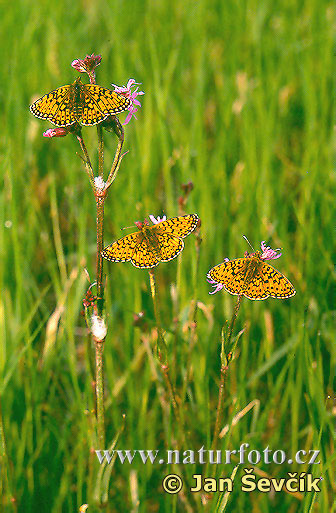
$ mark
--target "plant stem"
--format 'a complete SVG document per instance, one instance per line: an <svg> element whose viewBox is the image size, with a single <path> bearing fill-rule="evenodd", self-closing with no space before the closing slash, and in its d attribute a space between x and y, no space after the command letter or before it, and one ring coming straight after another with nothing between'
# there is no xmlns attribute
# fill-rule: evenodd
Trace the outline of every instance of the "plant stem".
<svg viewBox="0 0 336 513"><path fill-rule="evenodd" d="M97 245L96 262L97 305L96 321L104 326L104 295L103 272L103 259L101 255L104 245L104 204L108 189L115 178L117 174L121 160L121 152L124 140L124 132L122 126L117 118L113 117L112 124L113 130L116 134L118 138L118 143L113 163L108 178L107 182L99 188L95 182L95 177L89 155L81 133L77 133L76 135L84 155L84 161L86 169L96 200L96 241ZM104 344L106 333L100 334L95 333L91 330L92 337L95 344L96 378L96 398L97 432L99 448L105 449L105 429L104 392L104 375L103 358ZM98 174L103 180L104 150L104 144L102 127L99 123L97 127L98 145ZM90 83L95 83L94 75L90 77Z"/></svg>
<svg viewBox="0 0 336 513"><path fill-rule="evenodd" d="M1 399L0 397L0 477L0 481L2 484L2 499L0 500L0 504L4 507L4 511L8 507L9 512L9 503L11 506L11 512L16 513L17 511L17 503L13 491L12 470L10 466L7 454L6 445L3 422L2 418Z"/></svg>
<svg viewBox="0 0 336 513"><path fill-rule="evenodd" d="M231 340L235 323L241 303L243 296L238 296L237 300L228 329L227 333L225 336L224 345L225 343L225 349L227 364L229 363L232 357L232 352L234 349L234 347L231 347ZM237 344L237 339L236 342Z"/></svg>
<svg viewBox="0 0 336 513"><path fill-rule="evenodd" d="M92 166L86 146L83 139L82 135L76 135L77 139L78 140L84 155L84 161L86 170L89 177L90 183L94 190L95 185L94 184L94 175Z"/></svg>
<svg viewBox="0 0 336 513"><path fill-rule="evenodd" d="M104 373L103 362L104 340L95 340L95 349L96 371L96 403L98 446L100 450L105 450L105 423L104 416L105 418L104 401Z"/></svg>
<svg viewBox="0 0 336 513"><path fill-rule="evenodd" d="M102 127L99 123L97 126L98 146L98 173L103 179L103 174L104 154L104 143L102 131Z"/></svg>
<svg viewBox="0 0 336 513"><path fill-rule="evenodd" d="M113 163L112 164L111 169L106 182L106 189L110 187L115 178L118 171L121 157L121 152L124 140L124 131L122 126L117 117L113 121L113 129L118 138L118 144Z"/></svg>
<svg viewBox="0 0 336 513"><path fill-rule="evenodd" d="M104 221L104 204L106 195L105 191L100 194L96 191L96 219L97 241L96 268L97 295L98 297L97 302L98 316L102 317L103 311L104 296L103 277L103 259L101 253L103 249L104 243L104 235L103 231Z"/></svg>
<svg viewBox="0 0 336 513"><path fill-rule="evenodd" d="M150 283L151 291L154 307L154 311L158 332L158 346L157 350L158 356L166 385L169 392L173 407L174 413L184 441L185 439L182 427L181 422L178 406L174 389L170 376L169 371L169 365L168 361L167 348L164 339L162 330L160 314L157 294L156 289L155 274L153 269L149 269Z"/></svg>
<svg viewBox="0 0 336 513"><path fill-rule="evenodd" d="M124 132L119 122L116 117L115 123L118 129L114 130L118 137L118 144L110 173L107 181L103 188L94 187L94 191L96 202L96 220L97 242L96 267L97 298L97 317L104 323L104 295L103 272L103 259L101 253L104 246L104 204L108 189L115 177L119 168L121 157L121 151L124 139ZM104 377L103 356L105 336L102 338L93 335L93 339L95 343L96 369L96 395L97 425L98 441L100 449L105 449L105 427L104 392ZM98 142L99 177L103 178L104 146L102 128L99 124L97 128ZM88 155L86 160L89 162Z"/></svg>
<svg viewBox="0 0 336 513"><path fill-rule="evenodd" d="M224 391L224 385L225 375L228 369L228 366L221 363L219 393L218 397L217 410L215 426L212 447L213 451L216 451L219 436L221 420L222 416L223 409Z"/></svg>
<svg viewBox="0 0 336 513"><path fill-rule="evenodd" d="M103 260L101 253L103 248L104 204L106 193L103 191L100 195L96 189L95 198L96 196L96 206L97 216L96 220L97 236L96 274L97 290L97 313L99 318L104 319L103 315L104 297L103 274ZM97 420L97 426L99 449L105 449L105 436L104 419L105 415L104 406L104 377L103 356L105 336L102 340L92 336L95 343L96 373L96 398Z"/></svg>
<svg viewBox="0 0 336 513"><path fill-rule="evenodd" d="M156 291L156 285L155 274L153 269L149 269L150 284L151 292L152 297L154 306L154 311L158 332L158 351L160 362L166 365L168 364L167 349L163 336L161 322L160 312L158 303L158 299ZM163 357L161 356L163 352Z"/></svg>
<svg viewBox="0 0 336 513"><path fill-rule="evenodd" d="M235 322L237 318L239 308L242 300L242 296L238 296L237 300L227 332L226 334L223 326L221 339L221 360L220 379L219 392L217 406L217 410L214 433L212 447L215 452L217 446L222 418L224 395L225 374L227 373L229 363L232 357L231 339Z"/></svg>

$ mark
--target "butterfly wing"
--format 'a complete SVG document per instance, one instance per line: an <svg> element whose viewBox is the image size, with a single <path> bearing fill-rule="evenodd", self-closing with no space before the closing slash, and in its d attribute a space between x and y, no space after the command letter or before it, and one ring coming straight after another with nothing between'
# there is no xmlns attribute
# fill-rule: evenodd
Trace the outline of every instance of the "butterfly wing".
<svg viewBox="0 0 336 513"><path fill-rule="evenodd" d="M141 243L142 239L142 234L139 232L135 232L130 234L129 234L124 237L119 239L108 246L104 248L101 254L106 259L113 262L125 262L130 261L135 251L137 246Z"/></svg>
<svg viewBox="0 0 336 513"><path fill-rule="evenodd" d="M135 267L140 268L152 268L158 265L160 261L160 258L156 250L155 252L149 247L148 243L145 239L137 245L131 258L131 262Z"/></svg>
<svg viewBox="0 0 336 513"><path fill-rule="evenodd" d="M243 295L244 293L247 264L248 258L240 258L238 259L230 260L230 261L219 264L211 269L210 270L207 275L208 277L218 283L222 284L227 291L232 294L237 295Z"/></svg>
<svg viewBox="0 0 336 513"><path fill-rule="evenodd" d="M287 278L280 272L267 263L263 262L259 272L253 278L249 283L244 293L247 298L252 299L259 300L268 298L270 295L272 298L283 299L289 298L297 294L293 286Z"/></svg>
<svg viewBox="0 0 336 513"><path fill-rule="evenodd" d="M247 298L251 300L263 300L268 298L270 294L268 293L263 274L259 272L257 272L246 285L243 295Z"/></svg>
<svg viewBox="0 0 336 513"><path fill-rule="evenodd" d="M78 121L85 126L92 126L104 120L110 115L115 115L125 110L130 106L131 102L127 97L121 94L102 87L96 84L86 84L81 86L81 99L77 108Z"/></svg>
<svg viewBox="0 0 336 513"><path fill-rule="evenodd" d="M38 118L48 120L55 125L59 127L65 127L74 124L76 121L71 91L72 85L66 85L48 93L33 103L30 107L30 111Z"/></svg>
<svg viewBox="0 0 336 513"><path fill-rule="evenodd" d="M199 219L197 214L187 214L189 215L180 216L168 219L157 224L151 227L157 234L172 233L175 237L184 238L197 228L196 227Z"/></svg>
<svg viewBox="0 0 336 513"><path fill-rule="evenodd" d="M183 240L178 237L174 236L170 234L157 234L158 247L159 247L162 262L167 262L173 259L179 255L182 251L184 247Z"/></svg>

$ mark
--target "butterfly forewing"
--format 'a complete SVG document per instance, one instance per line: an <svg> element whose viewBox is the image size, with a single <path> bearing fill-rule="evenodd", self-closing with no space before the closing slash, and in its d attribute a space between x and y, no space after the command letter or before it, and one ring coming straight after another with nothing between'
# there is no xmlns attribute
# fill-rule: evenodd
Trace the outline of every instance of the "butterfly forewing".
<svg viewBox="0 0 336 513"><path fill-rule="evenodd" d="M197 214L188 214L188 215L171 218L161 222L151 228L152 229L161 234L166 233L171 233L177 237L184 238L194 231L197 225L199 219Z"/></svg>
<svg viewBox="0 0 336 513"><path fill-rule="evenodd" d="M245 288L242 294L247 298L253 300L261 300L269 298L269 294L265 287L264 276L258 272L248 281L247 280Z"/></svg>
<svg viewBox="0 0 336 513"><path fill-rule="evenodd" d="M122 94L116 92L94 84L83 85L86 95L90 96L91 100L95 102L98 109L102 112L106 114L117 114L125 110L130 106L131 102L127 97Z"/></svg>
<svg viewBox="0 0 336 513"><path fill-rule="evenodd" d="M124 96L115 92L94 84L90 84L86 85L82 85L82 89L80 111L79 119L78 120L82 125L87 126L94 125L104 120L110 115L115 115L127 109L130 104L130 100Z"/></svg>
<svg viewBox="0 0 336 513"><path fill-rule="evenodd" d="M130 261L134 252L136 248L141 242L143 239L143 235L139 232L135 232L130 234L114 242L110 245L104 248L101 254L106 259L113 262L125 262Z"/></svg>
<svg viewBox="0 0 336 513"><path fill-rule="evenodd" d="M35 101L30 107L31 112L38 118L48 120L56 126L69 126L76 122L72 91L73 85L65 85L45 95L41 98Z"/></svg>

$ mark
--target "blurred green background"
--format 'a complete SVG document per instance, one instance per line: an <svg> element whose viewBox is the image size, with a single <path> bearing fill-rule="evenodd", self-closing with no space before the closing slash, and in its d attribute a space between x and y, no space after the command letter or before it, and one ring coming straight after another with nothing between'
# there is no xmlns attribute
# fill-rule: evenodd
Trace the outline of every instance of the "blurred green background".
<svg viewBox="0 0 336 513"><path fill-rule="evenodd" d="M299 449L320 449L321 465L257 465L271 477L285 477L287 472L307 472L324 477L319 494L243 493L240 489L241 467L227 507L230 512L335 512L335 276L333 248L335 215L335 178L332 167L331 131L333 116L334 83L332 78L335 5L330 1L167 1L53 2L20 0L10 5L1 1L2 64L0 68L2 134L0 138L4 185L1 191L0 349L1 401L1 512L49 513L76 512L82 503L89 503L88 513L99 511L97 496L108 488L106 511L144 512L215 511L220 494L212 494L206 510L199 494L165 495L160 484L168 472L182 473L187 484L193 473L205 471L201 465L170 466L114 463L109 484L99 485L95 436L92 361L93 355L81 311L83 297L88 285L82 268L87 267L93 282L95 265L95 201L73 137L45 139L41 133L53 125L31 116L29 103L56 87L73 82L79 74L70 67L72 60L93 52L103 55L96 82L107 88L135 77L145 92L138 118L125 127L125 157L106 202L105 239L106 245L126 233L119 230L150 214L177 216L182 183L194 182L185 210L198 213L202 221L200 262L197 268L194 234L186 239L184 252L177 260L157 267L159 297L173 375L190 445L184 449L210 448L216 413L220 367L220 331L233 310L235 298L224 292L209 297L206 272L226 257L237 258L249 248L241 235L246 235L257 250L262 239L284 252L274 266L288 276L298 292L291 300L242 301L235 332L246 326L225 382L224 426L229 423L228 433L220 440L220 449L238 449L243 441L261 452L266 446L292 454ZM154 317L147 272L125 264L106 264L108 331L105 348L107 448L121 428L118 449L174 449L174 415L165 426L158 391L159 387L147 349L153 342ZM93 163L97 164L96 128L82 129ZM105 172L115 156L116 137L106 131ZM232 418L253 400L256 406L231 427ZM144 326L134 327L134 314L144 311ZM218 475L230 476L233 465L218 467ZM196 331L192 327L195 299L198 307Z"/></svg>

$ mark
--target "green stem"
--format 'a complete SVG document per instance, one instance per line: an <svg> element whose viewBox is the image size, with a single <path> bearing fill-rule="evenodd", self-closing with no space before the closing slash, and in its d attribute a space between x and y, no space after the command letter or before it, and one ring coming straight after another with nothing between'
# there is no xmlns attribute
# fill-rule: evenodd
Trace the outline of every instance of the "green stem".
<svg viewBox="0 0 336 513"><path fill-rule="evenodd" d="M99 176L103 178L103 174L104 154L104 143L102 129L101 123L97 125L98 146L98 172Z"/></svg>
<svg viewBox="0 0 336 513"><path fill-rule="evenodd" d="M224 397L224 393L225 375L228 369L228 365L231 359L232 355L231 345L231 341L233 330L238 313L242 298L242 296L238 296L237 302L235 306L229 326L227 330L227 334L224 333L224 327L222 331L221 354L221 361L220 380L218 400L217 407L216 419L215 424L212 448L215 451L217 447L219 436L222 417Z"/></svg>
<svg viewBox="0 0 336 513"><path fill-rule="evenodd" d="M17 505L15 497L13 493L13 489L11 471L8 458L7 456L6 445L3 422L2 420L1 397L0 400L0 481L2 484L2 496L0 499L0 506L2 506L1 510L5 511L9 504L11 505L11 512L16 513L17 511ZM7 486L7 492L6 489L6 484Z"/></svg>
<svg viewBox="0 0 336 513"><path fill-rule="evenodd" d="M163 375L171 400L176 420L182 436L182 443L185 444L185 437L181 422L176 396L169 372L169 366L166 343L165 343L162 330L158 298L156 291L156 287L155 274L153 269L149 270L151 292L154 306L154 311L158 332L158 357L160 362Z"/></svg>
<svg viewBox="0 0 336 513"><path fill-rule="evenodd" d="M103 277L103 259L101 253L103 249L104 243L104 235L103 231L104 221L104 205L106 194L104 193L100 194L96 193L96 214L97 244L96 267L96 273L97 291L98 301L97 299L98 316L102 317L103 311L104 294Z"/></svg>
<svg viewBox="0 0 336 513"><path fill-rule="evenodd" d="M92 166L86 146L84 142L84 140L81 135L76 135L77 139L78 140L84 155L84 161L86 170L89 177L90 183L94 190L95 187L94 180L94 175Z"/></svg>
<svg viewBox="0 0 336 513"><path fill-rule="evenodd" d="M162 331L160 312L158 303L158 299L156 291L156 283L154 270L150 268L149 272L151 293L153 301L154 307L154 311L158 332L158 352L161 363L164 363L164 365L168 365L167 348L164 339ZM163 353L163 358L162 356Z"/></svg>
<svg viewBox="0 0 336 513"><path fill-rule="evenodd" d="M107 182L103 188L94 187L96 202L96 216L97 244L96 267L97 297L97 317L104 323L104 295L103 272L103 259L101 253L104 246L104 204L108 189L115 177L119 168L121 157L121 151L124 139L124 132L118 120L115 123L119 129L114 131L118 136L119 140L111 170ZM95 337L93 333L93 339L95 343L96 361L96 394L97 424L98 440L100 449L104 449L105 445L105 429L104 392L104 374L103 359L104 343L105 337ZM97 128L98 142L99 175L103 180L104 147L102 128L99 124Z"/></svg>
<svg viewBox="0 0 336 513"><path fill-rule="evenodd" d="M104 376L103 359L104 343L104 339L102 340L95 340L95 348L96 370L96 402L97 422L97 426L98 442L99 450L105 449L105 423L104 416L105 418L104 403Z"/></svg>
<svg viewBox="0 0 336 513"><path fill-rule="evenodd" d="M105 437L104 418L105 414L104 409L104 377L103 356L105 336L103 339L92 336L95 343L96 371L96 398L97 420L97 426L99 449L105 449ZM100 195L96 192L96 202L97 218L96 222L97 232L97 245L96 266L97 298L97 310L98 318L104 320L103 312L104 298L103 273L103 259L101 255L104 242L103 235L104 213L104 203L106 194L104 192Z"/></svg>
<svg viewBox="0 0 336 513"><path fill-rule="evenodd" d="M112 164L110 172L107 179L105 188L108 189L114 180L117 174L119 167L121 159L121 152L124 141L124 131L122 126L117 118L114 119L113 129L118 138L118 144L113 163Z"/></svg>
<svg viewBox="0 0 336 513"><path fill-rule="evenodd" d="M104 321L103 311L104 307L103 263L103 259L101 254L104 244L104 204L106 195L106 191L95 188L96 208L96 219L97 243L96 266L97 298L97 312L98 318ZM93 336L95 344L96 370L96 398L97 420L97 428L99 448L104 450L105 446L105 422L104 399L104 368L103 355L105 338L97 338ZM98 135L99 171L100 176L103 177L103 145L102 130L97 129Z"/></svg>
<svg viewBox="0 0 336 513"><path fill-rule="evenodd" d="M224 384L225 376L228 366L221 364L220 377L219 393L218 397L217 410L215 426L212 447L213 451L216 451L218 442L219 435L222 416L223 409L224 391Z"/></svg>
<svg viewBox="0 0 336 513"><path fill-rule="evenodd" d="M224 341L225 345L225 349L227 364L230 362L232 356L232 352L234 349L231 345L231 340L233 332L233 330L241 303L243 296L238 296L236 304L233 313L228 329L227 334Z"/></svg>

